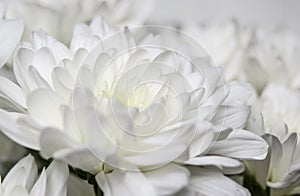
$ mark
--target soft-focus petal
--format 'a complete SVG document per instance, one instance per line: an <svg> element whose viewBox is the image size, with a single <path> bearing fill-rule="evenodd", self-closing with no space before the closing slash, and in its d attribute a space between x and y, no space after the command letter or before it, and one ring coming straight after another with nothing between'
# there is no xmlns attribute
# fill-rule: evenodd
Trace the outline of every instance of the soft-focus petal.
<svg viewBox="0 0 300 196"><path fill-rule="evenodd" d="M188 184L189 178L189 171L184 167L174 164L169 164L163 167L145 172L145 176L146 176L150 183L154 188L154 189L158 195L172 195L177 192Z"/></svg>
<svg viewBox="0 0 300 196"><path fill-rule="evenodd" d="M1 20L0 23L0 46L1 50L0 57L0 68L5 64L13 52L21 38L24 28L24 26L22 22L18 20Z"/></svg>
<svg viewBox="0 0 300 196"><path fill-rule="evenodd" d="M67 182L69 175L69 171L68 166L66 163L59 161L53 161L48 167L46 170L47 178L46 191L46 195L44 196L65 196L67 192Z"/></svg>
<svg viewBox="0 0 300 196"><path fill-rule="evenodd" d="M72 166L76 168L83 169L81 170L87 171L93 174L97 174L98 172L102 170L103 163L102 162L99 158L94 155L88 147L84 146L85 147L79 147L74 149L74 148L57 151L53 156L55 159L62 160L68 163Z"/></svg>
<svg viewBox="0 0 300 196"><path fill-rule="evenodd" d="M113 196L117 195L130 196L141 196L139 195L148 196L156 196L155 190L153 188L149 183L146 178L142 173L133 171L121 171L116 169L110 173L106 174L104 172L100 172L96 177L96 180L99 186L103 191L105 195L106 196Z"/></svg>
<svg viewBox="0 0 300 196"><path fill-rule="evenodd" d="M40 137L41 155L47 159L54 155L54 153L60 150L68 149L69 148L75 147L78 145L73 141L71 140L63 133L61 131L54 128L48 128L43 130Z"/></svg>

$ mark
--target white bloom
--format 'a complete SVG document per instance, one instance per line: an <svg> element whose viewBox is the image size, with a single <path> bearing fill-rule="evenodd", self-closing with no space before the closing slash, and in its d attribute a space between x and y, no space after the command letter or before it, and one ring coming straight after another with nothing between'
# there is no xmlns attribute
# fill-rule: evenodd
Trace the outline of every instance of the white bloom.
<svg viewBox="0 0 300 196"><path fill-rule="evenodd" d="M252 161L248 163L250 173L255 176L256 179L263 188L270 187L270 195L277 195L294 194L299 193L300 178L299 174L300 154L298 138L300 129L300 117L299 113L300 105L299 93L293 84L293 77L286 71L291 70L291 61L284 60L280 57L287 57L284 51L278 52L276 44L266 50L262 45L260 49L257 45L257 50L261 52L254 56L256 66L261 68L253 72L253 82L255 79L255 75L261 76L265 78L264 84L260 83L261 88L256 90L261 93L253 104L252 109L252 114L247 125L247 129L257 133L258 135L262 135L268 141L270 148L267 158L262 161ZM260 113L261 117L255 119L254 116L258 116ZM282 39L282 43L289 43L283 41ZM290 56L292 60L295 57ZM293 75L297 73L296 70Z"/></svg>
<svg viewBox="0 0 300 196"><path fill-rule="evenodd" d="M294 32L286 30L278 31L270 29L243 27L233 23L229 23L221 25L217 23L212 23L209 25L185 25L183 29L195 37L199 41L205 45L218 65L224 67L224 77L229 80L237 79L243 81L250 82L255 88L258 94L260 94L268 84L273 83L280 84L298 90L300 85L299 74L299 68L298 64L300 56L300 39Z"/></svg>
<svg viewBox="0 0 300 196"><path fill-rule="evenodd" d="M7 100L18 108L20 112L8 112L0 109L0 127L4 133L22 145L41 151L42 156L64 160L74 167L96 174L96 180L106 195L172 195L184 188L193 187L194 181L189 178L196 178L195 182L202 182L201 172L191 173L187 165L195 166L195 170L201 170L207 166L214 166L213 170L208 170L207 174L213 179L193 192L203 194L209 194L207 187L221 182L214 178L223 177L229 185L227 191L239 191L243 194L249 194L244 189L225 177L223 173L228 175L242 172L244 167L237 159L263 159L267 152L267 146L263 139L242 129L245 125L249 111L246 103L249 97L248 86L233 82L224 84L218 67L211 66L210 60L203 49L190 38L171 28L141 28L125 30L110 36L110 31L100 18L96 18L90 26L80 25L76 28L70 49L41 32L35 33L31 42L23 44L19 49L14 60L14 72L20 87L7 80L2 85L11 85L15 93L7 92ZM150 30L157 31L158 35L149 34Z"/></svg>
<svg viewBox="0 0 300 196"><path fill-rule="evenodd" d="M264 134L263 136L270 146L269 152L265 160L261 161L249 161L247 165L250 172L256 179L259 184L265 189L267 185L270 189L271 187L270 195L278 195L295 194L300 193L299 189L300 185L300 153L298 137L297 133L289 133L288 127L284 124L279 124L270 129L268 134ZM263 118L261 117L250 121L248 126L249 130L258 131L262 132L265 130Z"/></svg>
<svg viewBox="0 0 300 196"><path fill-rule="evenodd" d="M259 96L266 86L273 84L282 85L295 90L299 90L300 83L299 80L299 68L298 63L300 59L300 38L291 31L278 31L260 28L254 29L253 30L252 36L245 49L241 58L239 71L241 70L243 77L238 79L250 82L255 88ZM227 72L233 72L229 69L224 71Z"/></svg>
<svg viewBox="0 0 300 196"><path fill-rule="evenodd" d="M250 81L255 81L259 76L265 78L265 81L261 82L260 86L265 86L268 84L273 83L283 85L293 89L298 90L300 85L299 74L300 69L299 68L298 63L300 59L300 40L298 36L291 31L274 31L262 29L257 29L246 56L249 62L249 68L258 67L255 69L248 69L249 73L247 74L252 74L252 78L250 78ZM265 84L261 83L264 82Z"/></svg>
<svg viewBox="0 0 300 196"><path fill-rule="evenodd" d="M252 108L254 115L262 114L264 118L264 122L266 130L267 131L276 126L282 123L287 124L290 132L300 132L300 116L299 112L300 108L300 96L299 92L278 84L272 83L268 84L262 93L253 104Z"/></svg>
<svg viewBox="0 0 300 196"><path fill-rule="evenodd" d="M0 195L3 196L62 196L66 195L66 184L68 177L68 168L66 164L62 162L57 161L53 161L46 170L43 170L38 178L37 168L34 159L30 154L28 156L20 160L10 171L5 177L3 183L0 182Z"/></svg>
<svg viewBox="0 0 300 196"><path fill-rule="evenodd" d="M248 129L264 137L268 142L270 146L270 152L265 160L249 163L250 171L256 178L263 188L267 186L271 189L270 194L275 195L295 194L299 193L299 187L300 183L299 178L299 145L297 140L299 136L300 124L300 120L299 111L300 107L299 96L299 68L298 64L299 60L299 47L300 45L299 38L291 32L287 31L279 31L275 32L269 30L257 29L246 56L247 64L249 68L247 73L248 80L253 84L257 91L258 96L252 107L254 116L261 114L263 115L257 119L249 119Z"/></svg>
<svg viewBox="0 0 300 196"><path fill-rule="evenodd" d="M76 23L88 21L94 17L100 15L108 19L111 24L118 25L138 25L143 23L153 3L151 1L135 0L83 0L53 0L49 1L41 0L4 0L6 3L6 7L5 18L11 18L22 19L25 23L25 38L29 38L32 31L43 30L47 32L51 35L66 43L70 41L72 31Z"/></svg>

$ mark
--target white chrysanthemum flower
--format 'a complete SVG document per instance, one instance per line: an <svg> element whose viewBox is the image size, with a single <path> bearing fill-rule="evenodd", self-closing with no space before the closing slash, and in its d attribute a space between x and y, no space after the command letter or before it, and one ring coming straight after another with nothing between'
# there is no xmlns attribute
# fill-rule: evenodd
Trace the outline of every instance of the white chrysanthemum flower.
<svg viewBox="0 0 300 196"><path fill-rule="evenodd" d="M256 80L259 78L264 78L264 80L258 81L256 86L263 87L270 83L274 83L286 86L293 89L298 90L300 85L299 74L300 69L299 68L298 63L300 59L300 38L291 31L273 31L261 29L257 29L252 40L251 44L247 53L248 65L252 69L248 69L249 73L248 74L251 82Z"/></svg>
<svg viewBox="0 0 300 196"><path fill-rule="evenodd" d="M193 26L199 39L205 38L207 34L211 41L206 43L209 51L211 50L212 55L219 56L220 60L217 57L215 61L224 67L225 76L231 75L230 79L237 79L250 82L256 90L257 94L257 100L253 108L255 114L263 113L265 121L265 126L267 131L275 125L283 122L288 125L289 131L298 132L300 119L298 114L299 108L299 66L297 66L299 61L300 44L299 39L296 35L288 31L280 31L276 32L268 30L258 29L253 30L253 36L249 37L250 34L243 31L239 28L231 28L221 27L216 30L210 30L214 28L202 28ZM232 60L228 60L230 66L226 66L224 59L222 62L222 55ZM245 37L252 38L245 42L240 41ZM214 46L222 52L213 52L217 50L212 46ZM229 44L221 44L225 47L220 47L220 43L231 43ZM237 45L241 47L229 47L233 45ZM231 51L234 54L233 57L229 55ZM223 42L217 40L221 39L224 38ZM238 48L239 52L233 52ZM245 45L236 43L246 43ZM232 61L233 58L237 60ZM216 32L211 33L210 31Z"/></svg>
<svg viewBox="0 0 300 196"><path fill-rule="evenodd" d="M211 66L210 61L204 50L189 37L173 29L160 27L148 27L121 31L110 36L111 30L100 18L96 18L90 26L80 25L76 28L70 49L42 32L34 33L31 42L23 44L17 51L13 66L15 75L20 87L7 80L2 85L10 85L12 90L7 93L7 99L17 112L0 111L0 127L3 132L20 144L40 151L44 157L64 160L74 167L96 175L96 180L106 196L114 195L172 195L180 191L198 194L214 194L230 195L234 193L249 194L246 190L222 174L237 174L243 171L244 165L236 159L247 160L265 159L268 147L262 138L242 129L245 125L249 111L246 103L250 95L248 86L233 82L224 84L218 67ZM223 189L210 190L211 186L219 186ZM149 34L149 30L158 33L158 35ZM202 173L205 167L211 168Z"/></svg>
<svg viewBox="0 0 300 196"><path fill-rule="evenodd" d="M299 112L300 108L300 96L299 92L286 87L286 86L274 83L269 83L271 84L267 85L262 93L256 100L253 104L252 109L252 113L256 116L262 114L264 118L264 122L266 131L267 132L272 128L284 122L289 127L289 131L299 133L300 131L300 116Z"/></svg>
<svg viewBox="0 0 300 196"><path fill-rule="evenodd" d="M68 178L69 173L67 165L65 163L58 161L54 161L50 164L46 170L44 169L38 178L38 173L37 166L32 156L28 154L28 156L22 159L11 169L2 182L0 182L0 195L3 196L65 196L67 192L66 185Z"/></svg>
<svg viewBox="0 0 300 196"><path fill-rule="evenodd" d="M222 25L212 23L208 26L192 25L185 25L184 29L192 35L198 40L205 44L208 50L214 58L217 64L224 67L224 77L229 80L237 79L243 81L250 82L255 88L259 95L269 83L274 83L288 86L293 89L299 89L299 67L298 65L300 53L300 40L298 36L291 31L277 31L269 29L245 27L240 26L234 23L229 23Z"/></svg>
<svg viewBox="0 0 300 196"><path fill-rule="evenodd" d="M265 128L264 124L264 120L262 116L256 119L250 119L248 125L247 124L248 129L263 135L264 139L268 142L270 147L269 152L265 160L261 161L250 161L247 163L250 174L254 176L257 181L263 189L269 188L272 196L276 195L299 194L300 192L300 154L298 136L296 133L291 133L286 125L282 123L275 126L271 128ZM264 134L265 130L269 130L267 134Z"/></svg>
<svg viewBox="0 0 300 196"><path fill-rule="evenodd" d="M139 25L143 24L146 17L151 9L153 2L140 0L84 0L86 1L78 0L53 0L49 1L41 0L4 0L5 4L3 3L1 10L5 10L4 15L7 18L11 18L22 19L25 23L25 28L24 37L29 38L32 31L43 30L62 41L68 43L71 37L73 29L76 23L89 21L96 16L100 15L109 21L110 24L117 25Z"/></svg>

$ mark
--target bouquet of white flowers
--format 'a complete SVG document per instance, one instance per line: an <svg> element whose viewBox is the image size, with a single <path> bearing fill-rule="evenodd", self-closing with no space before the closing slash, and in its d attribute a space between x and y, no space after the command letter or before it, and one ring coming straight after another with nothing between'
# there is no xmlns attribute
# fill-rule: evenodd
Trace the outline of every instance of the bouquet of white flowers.
<svg viewBox="0 0 300 196"><path fill-rule="evenodd" d="M2 18L0 24L0 139L1 143L0 158L0 196L64 196L68 195L141 196L251 195L285 195L300 194L300 149L298 138L300 127L300 82L299 78L300 38L288 30L276 31L260 28L244 27L235 22L200 24L180 24L180 28L154 25L144 25L152 3L148 1L143 2L139 0L113 1L98 0L78 1L13 0L0 2L0 14Z"/></svg>

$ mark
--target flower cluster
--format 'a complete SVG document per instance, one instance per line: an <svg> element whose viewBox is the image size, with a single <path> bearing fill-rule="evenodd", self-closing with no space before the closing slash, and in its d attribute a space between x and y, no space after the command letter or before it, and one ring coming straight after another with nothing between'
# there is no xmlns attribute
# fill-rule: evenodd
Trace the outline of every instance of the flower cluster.
<svg viewBox="0 0 300 196"><path fill-rule="evenodd" d="M263 29L242 28L235 23L202 25L182 25L181 29L159 26L132 26L138 24L143 24L151 3L137 0L115 1L90 0L84 3L80 1L30 1L17 0L1 2L0 43L0 124L1 135L0 170L3 180L0 184L0 196L17 195L36 195L63 196L68 195L141 196L248 195L254 194L271 195L300 194L300 147L297 140L300 123L298 112L300 105L297 61L300 57L297 37L289 32L274 33Z"/></svg>

